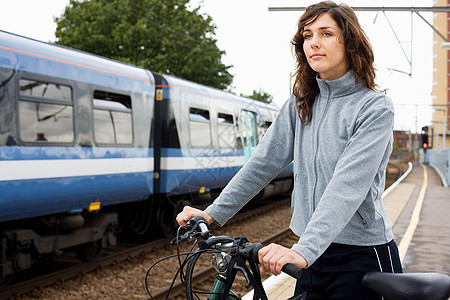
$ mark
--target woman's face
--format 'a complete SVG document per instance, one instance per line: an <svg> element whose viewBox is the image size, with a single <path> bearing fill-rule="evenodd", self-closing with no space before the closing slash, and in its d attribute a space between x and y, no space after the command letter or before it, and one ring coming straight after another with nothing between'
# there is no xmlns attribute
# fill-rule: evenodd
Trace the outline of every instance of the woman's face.
<svg viewBox="0 0 450 300"><path fill-rule="evenodd" d="M313 70L317 72L322 80L334 80L339 78L345 74L349 68L349 64L346 57L344 43L340 41L342 31L332 17L327 13L323 13L312 23L304 27L303 38L304 38L303 49L307 59L308 63Z"/></svg>

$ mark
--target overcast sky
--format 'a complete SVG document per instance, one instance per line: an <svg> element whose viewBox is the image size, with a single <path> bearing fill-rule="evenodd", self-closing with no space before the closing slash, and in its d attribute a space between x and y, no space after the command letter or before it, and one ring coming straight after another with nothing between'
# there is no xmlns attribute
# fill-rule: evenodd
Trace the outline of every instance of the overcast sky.
<svg viewBox="0 0 450 300"><path fill-rule="evenodd" d="M210 15L217 27L216 36L219 48L227 52L222 61L228 65L233 65L231 72L234 76L233 91L237 93L251 94L254 89L262 89L274 96L274 103L280 107L290 95L290 75L293 71L294 65L290 41L296 30L296 24L302 12L269 12L267 7L300 6L307 6L317 1L281 0L191 0L192 5L200 4L203 12ZM432 29L416 15L413 16L413 33L411 38L411 12L386 12L387 17L381 12L357 12L358 17L374 48L377 71L377 82L381 89L385 89L396 105L396 129L413 131L429 124L431 117L431 98L432 76ZM0 12L0 29L44 41L54 41L55 24L53 18L61 15L69 0L3 0ZM351 0L343 1L351 6L432 6L432 0ZM428 21L432 24L432 13L421 13ZM409 73L411 67L407 60L412 61L412 77L401 72ZM394 35L401 41L402 49ZM418 112L416 126L416 107ZM413 49L411 58L411 44Z"/></svg>

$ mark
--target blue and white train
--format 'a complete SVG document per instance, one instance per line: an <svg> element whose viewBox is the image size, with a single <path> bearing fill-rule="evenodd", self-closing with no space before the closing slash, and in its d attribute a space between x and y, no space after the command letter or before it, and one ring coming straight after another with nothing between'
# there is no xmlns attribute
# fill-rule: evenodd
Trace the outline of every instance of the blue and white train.
<svg viewBox="0 0 450 300"><path fill-rule="evenodd" d="M156 223L159 233L171 233L176 211L186 204L202 207L209 203L243 165L278 112L272 106L170 76L157 74L141 68L71 49L42 42L0 31L0 228L1 236L0 269L2 280L14 273L29 268L34 260L43 254L75 249L82 260L90 260L102 246L115 244L118 233L148 236ZM268 194L289 192L292 184L292 169L287 168L263 192Z"/></svg>

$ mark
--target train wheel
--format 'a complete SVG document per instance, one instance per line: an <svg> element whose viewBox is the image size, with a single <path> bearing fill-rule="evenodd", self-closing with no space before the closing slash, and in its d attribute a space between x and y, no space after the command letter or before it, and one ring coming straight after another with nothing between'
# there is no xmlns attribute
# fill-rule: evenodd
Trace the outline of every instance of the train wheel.
<svg viewBox="0 0 450 300"><path fill-rule="evenodd" d="M9 284L12 280L14 276L14 274L11 274L4 276L0 278L0 289L5 287L9 285Z"/></svg>
<svg viewBox="0 0 450 300"><path fill-rule="evenodd" d="M101 252L102 248L102 239L100 239L95 242L92 242L81 245L77 247L76 252L77 256L81 261L86 262L90 262L94 260L98 257Z"/></svg>
<svg viewBox="0 0 450 300"><path fill-rule="evenodd" d="M165 202L160 202L157 209L156 214L156 219L158 231L158 235L165 237L169 237L174 235L176 231L177 226L176 217L176 209L171 203Z"/></svg>

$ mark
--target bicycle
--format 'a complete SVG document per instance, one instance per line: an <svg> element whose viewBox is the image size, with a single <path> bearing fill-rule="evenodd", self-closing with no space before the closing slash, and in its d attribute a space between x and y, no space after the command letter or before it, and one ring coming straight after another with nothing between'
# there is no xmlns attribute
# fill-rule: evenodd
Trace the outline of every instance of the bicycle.
<svg viewBox="0 0 450 300"><path fill-rule="evenodd" d="M247 282L246 288L253 287L254 291L253 299L268 300L267 296L262 284L258 264L258 251L264 246L259 243L251 243L244 237L214 236L210 234L209 224L203 217L195 217L187 222L185 234L180 235L180 226L175 239L170 242L177 245L177 254L166 257L156 262L148 269L145 279L145 287L150 298L154 299L149 290L147 283L150 272L155 265L169 258L178 257L179 263L179 268L174 277L171 288L179 274L184 287L187 300L194 300L194 294L198 300L200 294L208 294L207 300L237 300L242 299L230 290L238 271L242 273ZM362 284L376 293L390 300L447 300L450 296L450 277L444 274L436 273L415 273L409 274L395 273L369 272L363 276ZM200 256L205 253L212 253L212 265L218 273L210 292L194 291L192 287L192 277L194 268ZM301 276L302 270L294 265L288 264L283 267L282 271L297 279ZM187 253L179 253L179 242L195 241ZM289 298L288 300L305 300L307 294L303 294ZM170 293L170 288L166 298L167 300ZM197 249L193 250L198 243ZM182 256L186 257L181 261Z"/></svg>

